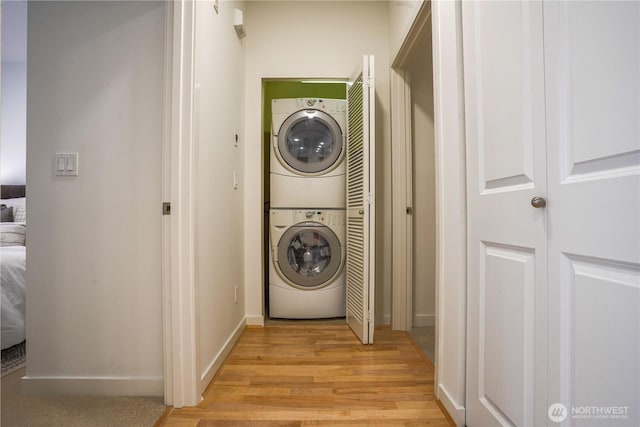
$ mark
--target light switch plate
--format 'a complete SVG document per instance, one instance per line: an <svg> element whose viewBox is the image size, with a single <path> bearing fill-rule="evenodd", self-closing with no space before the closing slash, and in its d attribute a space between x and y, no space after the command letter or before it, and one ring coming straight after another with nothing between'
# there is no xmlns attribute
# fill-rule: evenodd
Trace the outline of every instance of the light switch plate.
<svg viewBox="0 0 640 427"><path fill-rule="evenodd" d="M79 153L56 153L55 157L54 166L54 174L57 176L78 176L79 164Z"/></svg>

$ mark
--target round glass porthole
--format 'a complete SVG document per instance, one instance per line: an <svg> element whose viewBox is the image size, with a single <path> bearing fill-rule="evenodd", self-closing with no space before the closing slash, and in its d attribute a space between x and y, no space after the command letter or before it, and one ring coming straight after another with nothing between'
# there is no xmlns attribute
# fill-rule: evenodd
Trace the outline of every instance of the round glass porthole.
<svg viewBox="0 0 640 427"><path fill-rule="evenodd" d="M278 135L278 148L280 156L287 167L302 174L318 174L328 172L336 166L343 149L343 140L339 125L330 115L319 110L303 110L295 113L287 118L283 123Z"/></svg>
<svg viewBox="0 0 640 427"><path fill-rule="evenodd" d="M341 262L341 248L337 236L327 227L321 224L311 226L307 224L303 226L293 226L283 234L278 247L278 264L282 273L293 286L305 289L319 288L326 285L329 280L338 272Z"/></svg>

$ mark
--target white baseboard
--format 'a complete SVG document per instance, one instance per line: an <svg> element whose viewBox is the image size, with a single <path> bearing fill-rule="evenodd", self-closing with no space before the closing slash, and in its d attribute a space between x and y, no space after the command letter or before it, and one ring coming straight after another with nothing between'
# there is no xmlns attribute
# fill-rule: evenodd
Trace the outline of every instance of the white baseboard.
<svg viewBox="0 0 640 427"><path fill-rule="evenodd" d="M200 388L201 392L203 392L212 379L215 374L222 365L235 344L240 337L245 328L246 323L246 319L242 319L225 343L222 348L214 357L203 371L200 380L201 381Z"/></svg>
<svg viewBox="0 0 640 427"><path fill-rule="evenodd" d="M91 396L92 395L115 396L164 396L164 385L162 377L148 377L144 378L130 377L52 377L26 376L21 379L21 393L27 395L54 395L58 394Z"/></svg>
<svg viewBox="0 0 640 427"><path fill-rule="evenodd" d="M247 327L248 326L264 326L265 324L264 316L247 316L245 319Z"/></svg>
<svg viewBox="0 0 640 427"><path fill-rule="evenodd" d="M447 391L445 387L438 383L438 393L437 397L445 408L456 424L458 426L465 426L466 420L466 416L465 407L460 405L456 404Z"/></svg>
<svg viewBox="0 0 640 427"><path fill-rule="evenodd" d="M375 319L375 325L379 326L386 325L391 325L391 316L390 314L386 314L382 316L377 316Z"/></svg>
<svg viewBox="0 0 640 427"><path fill-rule="evenodd" d="M414 322L413 326L418 327L422 327L435 326L435 315L433 314L415 314Z"/></svg>

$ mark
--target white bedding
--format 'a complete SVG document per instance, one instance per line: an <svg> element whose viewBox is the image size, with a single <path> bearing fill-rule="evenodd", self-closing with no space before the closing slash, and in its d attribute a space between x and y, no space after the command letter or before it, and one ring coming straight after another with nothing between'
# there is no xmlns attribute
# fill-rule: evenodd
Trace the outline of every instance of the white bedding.
<svg viewBox="0 0 640 427"><path fill-rule="evenodd" d="M26 246L7 246L5 247L0 247L0 260L1 302L1 347L4 349L19 343L25 340L25 319L26 297L26 281L25 277L26 261Z"/></svg>

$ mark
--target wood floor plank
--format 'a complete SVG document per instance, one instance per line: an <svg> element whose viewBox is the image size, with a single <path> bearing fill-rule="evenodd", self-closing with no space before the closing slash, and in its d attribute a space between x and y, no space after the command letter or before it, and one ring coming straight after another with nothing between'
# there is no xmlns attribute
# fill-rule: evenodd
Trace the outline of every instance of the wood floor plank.
<svg viewBox="0 0 640 427"><path fill-rule="evenodd" d="M165 426L222 426L231 425L254 426L313 426L322 425L451 426L434 397L433 368L425 360L406 333L377 327L375 345L363 346L346 325L288 325L284 324L262 328L247 328L215 377L198 407L174 409L165 422Z"/></svg>

